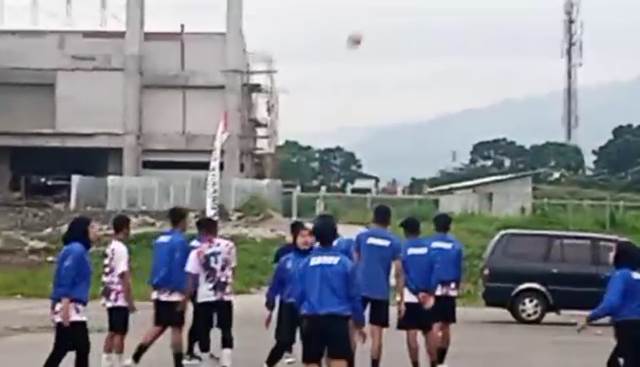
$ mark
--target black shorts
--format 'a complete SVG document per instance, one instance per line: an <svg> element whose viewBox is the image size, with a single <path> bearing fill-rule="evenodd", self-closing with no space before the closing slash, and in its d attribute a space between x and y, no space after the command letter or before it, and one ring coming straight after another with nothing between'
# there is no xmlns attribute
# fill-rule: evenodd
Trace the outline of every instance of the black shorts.
<svg viewBox="0 0 640 367"><path fill-rule="evenodd" d="M302 320L302 331L303 353L302 359L304 364L320 364L326 354L329 359L338 360L349 360L352 356L351 340L349 323L350 317L331 315L322 315L320 316L304 316Z"/></svg>
<svg viewBox="0 0 640 367"><path fill-rule="evenodd" d="M381 300L373 299L366 297L362 297L362 301L363 309L366 312L369 307L369 324L380 327L385 328L389 328L389 300Z"/></svg>
<svg viewBox="0 0 640 367"><path fill-rule="evenodd" d="M156 300L154 303L154 325L158 327L183 327L185 322L185 311L179 309L181 302L163 301Z"/></svg>
<svg viewBox="0 0 640 367"><path fill-rule="evenodd" d="M128 331L129 325L129 319L130 313L128 307L111 307L107 309L108 317L108 332L120 335L126 335Z"/></svg>
<svg viewBox="0 0 640 367"><path fill-rule="evenodd" d="M277 321L275 332L275 338L277 341L287 345L294 345L296 338L296 334L300 325L300 316L297 307L294 303L281 302L278 308Z"/></svg>
<svg viewBox="0 0 640 367"><path fill-rule="evenodd" d="M435 302L433 307L431 311L433 316L433 323L445 323L452 324L457 322L456 310L457 306L456 297L444 296L436 296Z"/></svg>
<svg viewBox="0 0 640 367"><path fill-rule="evenodd" d="M404 317L398 320L397 328L400 330L417 330L426 332L430 331L433 325L432 316L430 310L426 310L420 303L405 303L405 312Z"/></svg>

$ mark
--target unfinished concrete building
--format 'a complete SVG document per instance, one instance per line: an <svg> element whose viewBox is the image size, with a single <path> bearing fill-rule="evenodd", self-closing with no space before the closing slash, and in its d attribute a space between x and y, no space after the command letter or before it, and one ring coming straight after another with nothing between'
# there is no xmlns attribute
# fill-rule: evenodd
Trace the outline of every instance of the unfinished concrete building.
<svg viewBox="0 0 640 367"><path fill-rule="evenodd" d="M268 177L277 140L277 99L273 87L252 83L252 75L271 71L256 72L251 69L242 29L243 0L227 0L227 31L223 33L144 33L144 0L127 0L126 32L99 31L70 31L0 30L0 191L7 191L12 177L83 174L93 176L120 175L130 176L170 174L176 172L206 172L218 123L226 111L230 136L224 147L223 177ZM267 104L267 116L256 116L260 103Z"/></svg>

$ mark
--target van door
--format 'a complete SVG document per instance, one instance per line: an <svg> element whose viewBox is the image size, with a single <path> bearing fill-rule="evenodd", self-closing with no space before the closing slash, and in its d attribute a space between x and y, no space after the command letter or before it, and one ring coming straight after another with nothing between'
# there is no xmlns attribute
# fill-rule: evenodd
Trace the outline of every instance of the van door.
<svg viewBox="0 0 640 367"><path fill-rule="evenodd" d="M607 286L610 277L614 270L611 261L612 254L614 253L617 242L610 240L606 239L596 240L596 247L598 271L600 276L600 280L601 294L603 296Z"/></svg>
<svg viewBox="0 0 640 367"><path fill-rule="evenodd" d="M601 300L602 292L602 280L597 263L594 240L590 238L568 237L553 237L548 259L549 270L548 287L557 308L562 309L588 310L597 306Z"/></svg>

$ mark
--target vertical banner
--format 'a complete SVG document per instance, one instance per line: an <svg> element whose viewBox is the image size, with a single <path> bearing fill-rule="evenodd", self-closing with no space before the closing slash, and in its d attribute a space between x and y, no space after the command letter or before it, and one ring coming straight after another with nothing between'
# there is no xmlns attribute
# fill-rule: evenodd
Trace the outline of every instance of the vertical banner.
<svg viewBox="0 0 640 367"><path fill-rule="evenodd" d="M227 113L225 112L218 126L209 166L209 170L206 182L206 216L219 221L220 214L219 212L220 202L221 178L220 168L222 159L222 148L229 135Z"/></svg>

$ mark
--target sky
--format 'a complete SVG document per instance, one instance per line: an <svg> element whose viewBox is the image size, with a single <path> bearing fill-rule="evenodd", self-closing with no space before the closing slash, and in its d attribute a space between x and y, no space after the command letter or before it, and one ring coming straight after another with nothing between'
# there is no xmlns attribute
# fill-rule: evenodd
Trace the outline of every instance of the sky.
<svg viewBox="0 0 640 367"><path fill-rule="evenodd" d="M366 130L377 126L422 121L444 114L484 106L507 99L547 93L563 87L563 61L561 57L563 0L245 0L245 29L249 50L273 54L278 70L277 80L282 90L280 131L282 139L298 139L308 143L327 144L349 137L355 139ZM610 81L631 79L640 75L640 0L583 0L582 11L585 24L585 65L580 74L581 83L593 85ZM187 31L224 31L225 0L147 0L147 30L178 30L180 23L185 23ZM95 28L98 24L98 0L74 0L75 28ZM0 0L5 2L5 27L17 27L29 24L28 6L31 0ZM64 25L64 0L41 0L40 24L47 27ZM109 28L122 28L124 17L124 0L110 0ZM355 51L346 49L346 39L351 32L361 32L365 38L362 47Z"/></svg>

